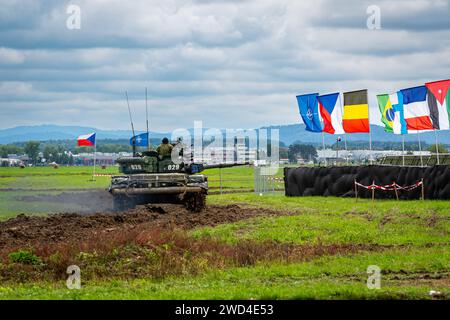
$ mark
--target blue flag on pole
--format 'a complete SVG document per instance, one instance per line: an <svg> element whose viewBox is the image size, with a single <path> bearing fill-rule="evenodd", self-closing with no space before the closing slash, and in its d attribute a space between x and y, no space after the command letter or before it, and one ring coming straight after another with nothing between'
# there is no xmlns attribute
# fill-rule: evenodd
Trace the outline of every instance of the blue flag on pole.
<svg viewBox="0 0 450 320"><path fill-rule="evenodd" d="M320 122L317 99L318 93L313 94L299 95L297 98L299 109L300 114L306 127L306 130L312 132L322 132L322 126Z"/></svg>
<svg viewBox="0 0 450 320"><path fill-rule="evenodd" d="M141 146L148 146L148 133L144 133L137 135L131 138L130 141L130 145Z"/></svg>

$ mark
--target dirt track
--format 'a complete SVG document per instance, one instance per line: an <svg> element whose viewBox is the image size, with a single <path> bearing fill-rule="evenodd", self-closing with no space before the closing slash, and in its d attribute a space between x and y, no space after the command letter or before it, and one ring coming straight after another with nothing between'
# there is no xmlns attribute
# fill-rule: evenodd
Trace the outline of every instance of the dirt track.
<svg viewBox="0 0 450 320"><path fill-rule="evenodd" d="M237 205L219 206L208 206L202 213L192 213L185 210L182 206L174 205L162 205L154 206L148 205L146 206L139 206L135 209L120 213L74 214L53 214L46 217L20 215L16 217L0 223L0 247L6 248L30 246L36 243L49 243L72 242L92 237L104 233L138 227L150 227L191 229L198 226L215 225L260 216L283 215L290 213L265 209L254 209L242 207Z"/></svg>

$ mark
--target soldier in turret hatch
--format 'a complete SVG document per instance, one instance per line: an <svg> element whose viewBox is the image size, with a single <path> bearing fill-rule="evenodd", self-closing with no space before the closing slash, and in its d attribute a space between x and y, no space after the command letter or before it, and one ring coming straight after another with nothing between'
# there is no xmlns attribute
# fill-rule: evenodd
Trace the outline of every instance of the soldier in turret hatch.
<svg viewBox="0 0 450 320"><path fill-rule="evenodd" d="M170 156L171 156L171 154L173 147L169 142L168 138L166 137L165 136L162 140L162 143L158 146L156 150L161 157Z"/></svg>

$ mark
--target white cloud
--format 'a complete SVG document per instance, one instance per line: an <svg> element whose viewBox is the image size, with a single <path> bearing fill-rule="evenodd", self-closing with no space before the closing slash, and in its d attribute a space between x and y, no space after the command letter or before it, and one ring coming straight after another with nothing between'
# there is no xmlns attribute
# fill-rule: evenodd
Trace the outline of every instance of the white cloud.
<svg viewBox="0 0 450 320"><path fill-rule="evenodd" d="M0 65L4 66L5 65L15 65L23 63L25 60L25 56L21 51L3 47L0 47Z"/></svg>
<svg viewBox="0 0 450 320"><path fill-rule="evenodd" d="M0 9L0 18L7 19L8 23L0 23L0 127L44 123L73 124L126 129L128 125L124 91L128 89L135 114L143 114L144 87L148 87L152 129L169 130L176 127L191 127L194 120L203 120L205 126L226 127L257 127L262 125L294 123L299 121L295 95L310 92L332 92L368 88L370 93L371 119L379 124L375 95L437 79L447 78L450 73L450 24L443 17L449 1L435 0L401 1L378 1L382 11L382 29L374 32L366 28L366 7L374 1L354 1L338 2L329 0L305 1L284 0L210 1L193 0L141 1L126 2L117 0L77 1L81 9L82 30L68 30L65 23L67 2L51 1L34 2L29 6L23 1L10 1Z"/></svg>

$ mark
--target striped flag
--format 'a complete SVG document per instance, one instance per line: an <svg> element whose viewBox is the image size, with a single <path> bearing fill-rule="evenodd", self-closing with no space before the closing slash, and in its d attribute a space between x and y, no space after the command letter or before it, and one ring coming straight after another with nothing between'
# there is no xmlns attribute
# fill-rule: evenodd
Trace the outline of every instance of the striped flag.
<svg viewBox="0 0 450 320"><path fill-rule="evenodd" d="M370 132L369 119L368 94L366 89L362 90L344 93L344 105L343 124L344 132L349 133L366 132L366 133Z"/></svg>
<svg viewBox="0 0 450 320"><path fill-rule="evenodd" d="M430 116L432 120L434 129L441 130L450 130L450 92L449 88L450 84L450 78L449 80L445 80L426 83L425 85L428 91L428 96L427 98L430 111Z"/></svg>
<svg viewBox="0 0 450 320"><path fill-rule="evenodd" d="M431 130L433 129L433 125L431 121L430 114L430 110L428 106L427 99L427 88L424 86L420 86L401 90L403 98L403 102L404 116L406 123L408 133L416 131Z"/></svg>
<svg viewBox="0 0 450 320"><path fill-rule="evenodd" d="M323 132L334 134L341 134L345 133L342 126L342 112L340 104L338 103L339 93L331 93L333 94L322 95L317 97L319 104L319 110L324 123Z"/></svg>

